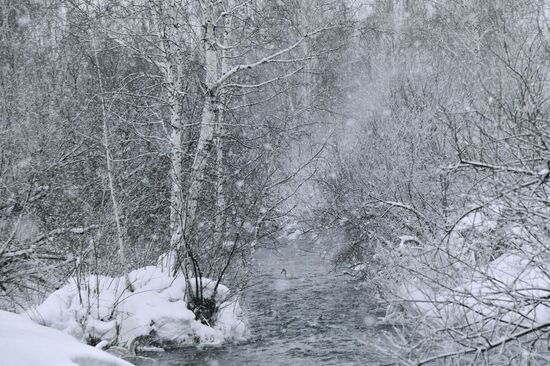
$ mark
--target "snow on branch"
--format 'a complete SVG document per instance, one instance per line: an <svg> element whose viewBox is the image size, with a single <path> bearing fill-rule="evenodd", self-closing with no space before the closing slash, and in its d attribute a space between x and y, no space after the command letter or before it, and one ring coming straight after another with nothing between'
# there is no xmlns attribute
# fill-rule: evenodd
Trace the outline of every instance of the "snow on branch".
<svg viewBox="0 0 550 366"><path fill-rule="evenodd" d="M436 224L434 220L431 219L424 215L424 214L413 207L400 202L388 201L379 200L380 203L395 207L401 208L410 211L415 214L418 218L431 225L435 225L436 227L441 228L440 226Z"/></svg>
<svg viewBox="0 0 550 366"><path fill-rule="evenodd" d="M538 176L539 174L538 172L530 171L532 170L520 169L506 166L490 164L482 162L470 161L465 160L461 160L461 161L458 167L467 167L471 166L472 167L488 169L498 171L503 171L513 173L526 175L533 176Z"/></svg>
<svg viewBox="0 0 550 366"><path fill-rule="evenodd" d="M65 228L61 228L55 229L47 233L41 235L34 239L32 243L36 244L45 240L51 240L53 236L57 236L68 233L77 234L79 235L84 234L99 227L98 225L89 225L91 226L83 227Z"/></svg>
<svg viewBox="0 0 550 366"><path fill-rule="evenodd" d="M421 361L416 364L418 366L424 365L440 360L463 355L474 353L482 354L513 341L515 341L521 338L534 333L550 327L550 322L546 322L537 326L529 328L525 330L516 333L504 338L497 342L493 343L487 342L487 346L483 347L475 348L470 348L447 353L438 355L425 359Z"/></svg>
<svg viewBox="0 0 550 366"><path fill-rule="evenodd" d="M259 88L283 79L291 77L296 74L302 70L303 70L303 66L291 72L284 75L279 76L256 84L227 84L223 86L225 87L246 88L250 89L251 88Z"/></svg>
<svg viewBox="0 0 550 366"><path fill-rule="evenodd" d="M247 64L241 64L234 67L224 74L217 80L216 84L219 86L223 84L227 80L236 74L244 70L249 70L268 63L279 62L278 57L286 54L297 48L299 46L307 39L326 30L330 29L330 27L325 27L314 31L307 33L303 36L297 41L293 44L286 48L278 51L259 60L255 62Z"/></svg>

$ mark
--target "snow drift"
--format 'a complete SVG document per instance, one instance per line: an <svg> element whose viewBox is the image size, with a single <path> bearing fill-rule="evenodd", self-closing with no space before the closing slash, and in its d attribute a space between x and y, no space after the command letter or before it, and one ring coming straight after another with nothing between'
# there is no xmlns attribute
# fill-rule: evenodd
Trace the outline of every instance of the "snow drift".
<svg viewBox="0 0 550 366"><path fill-rule="evenodd" d="M10 366L128 366L132 365L96 348L82 344L72 337L59 331L38 325L22 315L4 311L0 311L0 349L1 365Z"/></svg>
<svg viewBox="0 0 550 366"><path fill-rule="evenodd" d="M212 325L205 325L195 319L195 314L187 308L186 297L186 283L183 276L172 277L166 267L160 265L141 268L129 273L129 278L134 288L133 292L127 291L124 277L115 278L92 275L78 280L74 278L70 280L61 288L53 293L40 305L28 311L30 318L36 322L65 332L89 344L105 341L111 344L127 345L139 337L146 337L160 344L179 345L197 343L216 344L229 340L244 340L248 334L247 322L242 312L238 301L229 297L229 288L219 284L215 299L219 309ZM202 278L204 297L211 297L215 282L208 279Z"/></svg>
<svg viewBox="0 0 550 366"><path fill-rule="evenodd" d="M529 235L535 233L543 243L546 239L545 234L541 228L531 228L527 230L520 225L509 225L499 228L500 236L496 237L497 222L486 215L476 213L466 216L456 227L449 240L450 248L461 248L449 256L452 260L456 276L447 275L448 282L434 280L435 275L423 280L409 280L404 282L399 291L399 297L404 300L408 310L420 313L432 319L454 324L512 325L518 327L534 327L550 322L550 308L548 300L550 296L550 253L546 247L531 244ZM493 240L506 243L506 249L502 250L500 255L484 264L476 263L474 256L463 249L470 245L476 249L490 247ZM435 263L429 263L436 269Z"/></svg>

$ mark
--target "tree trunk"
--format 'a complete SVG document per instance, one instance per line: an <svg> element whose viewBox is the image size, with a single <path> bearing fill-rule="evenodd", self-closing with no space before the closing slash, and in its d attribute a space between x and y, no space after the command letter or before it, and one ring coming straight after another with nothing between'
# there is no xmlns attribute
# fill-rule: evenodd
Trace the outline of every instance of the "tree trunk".
<svg viewBox="0 0 550 366"><path fill-rule="evenodd" d="M182 137L181 114L181 102L179 96L180 77L179 66L175 66L169 65L167 74L168 84L170 87L170 106L171 114L170 123L172 130L170 138L171 160L170 178L171 182L170 213L170 231L171 235L170 248L173 250L178 246L182 239L181 215L183 206L183 200L181 187L182 185ZM177 68L175 76L173 68Z"/></svg>
<svg viewBox="0 0 550 366"><path fill-rule="evenodd" d="M120 211L116 195L114 180L113 163L110 152L109 135L107 116L102 79L97 48L94 35L91 40L94 56L95 66L98 79L101 106L103 130L103 143L104 147L107 171L108 182L114 217L116 226L118 246L119 248L119 260L123 271L123 275L125 279L125 285L128 290L133 291L133 287L128 276L128 268L126 258L124 238L123 230L120 216Z"/></svg>
<svg viewBox="0 0 550 366"><path fill-rule="evenodd" d="M204 43L205 51L205 67L206 71L205 86L205 98L202 113L199 138L193 162L191 169L189 186L186 197L186 206L183 215L184 240L187 241L187 246L192 245L193 228L196 222L197 210L198 205L208 161L211 154L216 122L217 122L218 102L217 94L218 58L214 21L214 13L213 6L210 4L205 7L204 21L205 35ZM181 248L181 244L177 248Z"/></svg>
<svg viewBox="0 0 550 366"><path fill-rule="evenodd" d="M222 94L220 97L221 101L218 112L218 121L215 139L216 153L216 172L217 176L216 197L216 215L214 235L214 245L221 245L224 239L225 219L225 208L226 204L224 187L225 183L224 156L224 121L226 104L228 101ZM232 16L224 16L224 42L225 48L221 50L221 75L224 75L228 70L228 49L231 45L231 24ZM228 7L232 6L232 2L228 2Z"/></svg>
<svg viewBox="0 0 550 366"><path fill-rule="evenodd" d="M173 15L165 14L165 2L155 3L156 14L152 16L160 42L160 47L163 61L159 65L162 70L163 76L168 93L168 99L170 111L170 127L171 131L169 140L170 158L170 219L169 223L170 233L170 253L174 253L175 249L180 245L183 236L182 221L183 200L182 187L183 155L182 142L184 133L181 120L183 107L183 98L185 94L182 83L182 68L184 64L178 44L183 44L181 31L172 24L166 24L165 20L173 19Z"/></svg>

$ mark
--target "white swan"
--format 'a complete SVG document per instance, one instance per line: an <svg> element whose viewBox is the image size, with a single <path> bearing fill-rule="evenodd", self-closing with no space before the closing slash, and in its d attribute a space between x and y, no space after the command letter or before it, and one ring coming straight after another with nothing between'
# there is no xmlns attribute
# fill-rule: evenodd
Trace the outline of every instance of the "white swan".
<svg viewBox="0 0 550 366"><path fill-rule="evenodd" d="M285 268L282 268L281 273L282 274L283 274L285 280L289 280L296 279L298 278L296 277L290 273L289 274Z"/></svg>

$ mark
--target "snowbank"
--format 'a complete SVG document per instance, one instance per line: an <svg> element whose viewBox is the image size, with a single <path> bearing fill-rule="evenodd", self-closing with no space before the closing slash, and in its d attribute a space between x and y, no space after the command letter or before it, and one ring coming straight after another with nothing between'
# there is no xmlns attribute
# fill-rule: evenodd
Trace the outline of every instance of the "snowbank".
<svg viewBox="0 0 550 366"><path fill-rule="evenodd" d="M495 204L485 211L474 211L463 217L455 226L444 247L431 247L421 248L408 266L422 273L426 277L404 278L399 293L407 309L444 322L474 324L478 322L490 325L494 322L524 326L536 326L550 321L550 309L548 301L550 297L550 253L545 245L538 245L536 240L543 244L549 239L543 227L525 227L523 223L507 220L505 226L499 220L506 219L506 209ZM489 261L490 255L501 253L497 258Z"/></svg>
<svg viewBox="0 0 550 366"><path fill-rule="evenodd" d="M133 366L129 363L119 359L98 349L82 344L72 337L59 331L36 324L24 316L4 311L0 311L0 361L2 365L13 366Z"/></svg>
<svg viewBox="0 0 550 366"><path fill-rule="evenodd" d="M89 276L80 280L72 279L64 286L50 295L42 304L28 311L30 317L36 322L65 332L85 342L94 343L106 341L112 344L129 345L132 340L142 336L149 336L157 342L183 345L195 343L217 344L227 340L244 340L248 335L247 321L243 315L238 301L228 299L229 289L221 284L218 288L216 299L219 309L215 323L212 327L195 320L195 314L186 307L186 284L183 277L172 278L166 268L160 265L141 268L129 273L129 278L134 288L134 293L126 290L124 278L114 278L103 276ZM210 297L215 283L208 279L202 278L204 297Z"/></svg>
<svg viewBox="0 0 550 366"><path fill-rule="evenodd" d="M488 264L484 269L480 269L468 277L464 279L462 284L451 289L446 289L438 291L425 286L404 286L400 294L414 310L432 318L438 318L446 322L455 323L471 323L490 320L487 324L494 322L531 327L550 322L550 308L547 301L550 296L550 282L549 269L546 261L539 257L530 256L525 253L513 252L507 252Z"/></svg>

